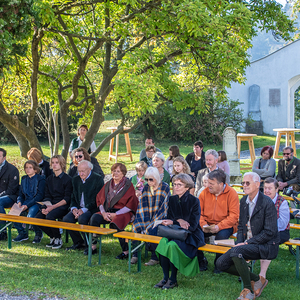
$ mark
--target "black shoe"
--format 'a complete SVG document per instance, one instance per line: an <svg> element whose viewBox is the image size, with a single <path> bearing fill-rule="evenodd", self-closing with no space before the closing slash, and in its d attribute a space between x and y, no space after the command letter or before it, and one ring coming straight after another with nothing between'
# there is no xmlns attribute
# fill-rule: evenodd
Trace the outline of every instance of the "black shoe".
<svg viewBox="0 0 300 300"><path fill-rule="evenodd" d="M92 250L92 255L97 253L97 248L93 249ZM84 251L84 255L88 255L88 249L87 247Z"/></svg>
<svg viewBox="0 0 300 300"><path fill-rule="evenodd" d="M85 245L81 243L75 243L77 244L73 244L71 247L67 247L66 250L66 251L73 250L77 250L84 249L85 247Z"/></svg>
<svg viewBox="0 0 300 300"><path fill-rule="evenodd" d="M154 285L154 288L161 288L168 282L166 280L162 279L161 281Z"/></svg>
<svg viewBox="0 0 300 300"><path fill-rule="evenodd" d="M128 258L128 254L126 254L123 252L117 256L116 255L116 259L121 259L119 260L127 259Z"/></svg>
<svg viewBox="0 0 300 300"><path fill-rule="evenodd" d="M19 234L16 238L13 239L14 242L21 242L27 240L28 240L28 234L24 234L23 236L23 234Z"/></svg>
<svg viewBox="0 0 300 300"><path fill-rule="evenodd" d="M173 281L172 283L170 279L169 279L166 284L162 287L163 290L170 289L171 289L178 286L177 282L173 283Z"/></svg>
<svg viewBox="0 0 300 300"><path fill-rule="evenodd" d="M0 240L4 240L2 241L7 240L7 232L1 232L0 235Z"/></svg>
<svg viewBox="0 0 300 300"><path fill-rule="evenodd" d="M199 260L199 267L200 271L204 271L208 270L208 262L205 256L204 257L200 262Z"/></svg>
<svg viewBox="0 0 300 300"><path fill-rule="evenodd" d="M54 243L52 247L52 249L60 249L62 247L63 243L61 238L55 238Z"/></svg>
<svg viewBox="0 0 300 300"><path fill-rule="evenodd" d="M43 233L42 235L35 235L34 239L32 243L35 244L40 243L43 237Z"/></svg>

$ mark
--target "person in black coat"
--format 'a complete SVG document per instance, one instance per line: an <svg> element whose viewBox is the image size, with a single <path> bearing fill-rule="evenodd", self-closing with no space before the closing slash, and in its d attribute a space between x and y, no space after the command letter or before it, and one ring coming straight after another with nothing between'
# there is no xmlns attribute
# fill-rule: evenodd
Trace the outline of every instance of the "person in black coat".
<svg viewBox="0 0 300 300"><path fill-rule="evenodd" d="M63 218L63 222L74 223L78 222L79 224L88 225L91 217L93 214L99 211L97 207L96 201L96 197L98 193L104 185L103 178L99 174L92 172L93 165L90 161L82 160L78 165L78 171L79 175L72 178L73 192L71 198L70 212ZM73 241L73 245L66 250L72 250L79 249L85 247L84 255L88 255L88 251L87 242L85 238L83 239L80 233L76 231L70 231L70 234ZM93 254L97 252L97 249L93 250Z"/></svg>
<svg viewBox="0 0 300 300"><path fill-rule="evenodd" d="M177 270L187 276L192 276L199 272L197 253L198 248L205 245L204 235L199 223L201 212L199 200L188 192L190 188L194 187L194 184L189 175L181 173L173 178L173 188L176 195L170 197L169 200L167 215L167 219L163 221L161 226L176 225L190 231L185 241L181 241L177 239L168 240L165 238L162 239L156 249L156 251L159 255L160 263L163 270L164 278L154 286L155 288L170 289L177 286ZM171 268L171 275L169 278L169 271Z"/></svg>
<svg viewBox="0 0 300 300"><path fill-rule="evenodd" d="M216 264L218 269L234 275L240 276L244 282L244 287L239 299L253 299L259 297L268 282L265 278L250 272L246 261L264 259L271 260L276 258L278 253L280 241L277 224L277 213L273 201L267 196L259 192L260 184L260 178L258 174L253 172L249 172L244 174L244 176L242 184L246 195L240 200L240 213L237 237L237 244L218 259Z"/></svg>
<svg viewBox="0 0 300 300"><path fill-rule="evenodd" d="M99 174L102 177L103 181L105 176L96 158L95 157L91 157L85 148L81 147L72 151L72 160L73 160L68 171L68 175L73 178L73 177L78 175L77 167L79 162L83 160L85 160L90 161L93 165L93 169L91 170L95 173Z"/></svg>
<svg viewBox="0 0 300 300"><path fill-rule="evenodd" d="M206 168L205 159L205 153L203 150L203 145L202 141L198 140L200 141L195 142L193 148L193 152L188 154L185 159L189 166L190 166L191 172L195 179L197 178L198 171L202 169Z"/></svg>
<svg viewBox="0 0 300 300"><path fill-rule="evenodd" d="M0 213L5 214L5 208L11 207L16 202L19 191L19 172L17 168L11 164L6 161L6 150L0 147ZM7 236L6 229L0 233L0 240L6 240ZM5 226L6 222L1 220L0 225L0 229Z"/></svg>

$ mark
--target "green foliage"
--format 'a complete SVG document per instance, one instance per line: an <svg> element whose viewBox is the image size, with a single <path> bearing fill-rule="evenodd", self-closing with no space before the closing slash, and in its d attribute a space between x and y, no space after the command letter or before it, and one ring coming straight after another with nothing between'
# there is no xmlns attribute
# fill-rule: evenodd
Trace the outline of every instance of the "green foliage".
<svg viewBox="0 0 300 300"><path fill-rule="evenodd" d="M237 101L230 101L225 98L221 101L219 101L214 97L212 92L205 94L205 109L196 112L192 109L185 109L178 111L172 104L168 104L162 107L157 113L157 114L151 117L151 121L153 130L156 138L161 139L169 139L177 141L183 141L192 143L199 139L201 139L206 144L210 143L215 144L222 142L222 134L225 128L229 126L233 127L237 132L241 127L242 123L246 121L243 117L243 113L241 109L238 108L239 102Z"/></svg>

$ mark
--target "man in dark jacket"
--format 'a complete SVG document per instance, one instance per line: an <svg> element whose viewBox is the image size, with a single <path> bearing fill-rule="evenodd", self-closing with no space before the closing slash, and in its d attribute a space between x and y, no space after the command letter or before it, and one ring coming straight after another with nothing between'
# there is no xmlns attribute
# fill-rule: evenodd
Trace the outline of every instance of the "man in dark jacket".
<svg viewBox="0 0 300 300"><path fill-rule="evenodd" d="M294 151L292 147L285 147L283 150L283 159L279 160L278 163L278 174L276 179L277 179L279 185L279 189L282 190L286 187L292 186L295 191L300 191L300 160L295 157L294 156Z"/></svg>
<svg viewBox="0 0 300 300"><path fill-rule="evenodd" d="M16 202L19 190L19 172L17 168L11 164L6 161L6 150L0 147L0 213L5 213L5 208L11 207ZM7 235L6 230L3 230L0 234L0 240L7 240ZM0 225L0 229L5 226L6 222L1 220Z"/></svg>
<svg viewBox="0 0 300 300"><path fill-rule="evenodd" d="M72 178L73 192L71 198L70 212L65 216L63 220L64 222L75 223L78 221L79 224L88 225L91 217L93 214L99 211L97 207L96 200L96 196L103 186L104 182L102 178L98 173L92 172L93 165L90 161L82 160L78 165L78 172L79 176L76 176ZM73 241L73 245L66 250L73 250L82 248L86 248L84 252L87 256L88 252L87 241L83 239L80 233L76 231L70 231L70 234ZM93 254L97 252L97 249L93 250Z"/></svg>
<svg viewBox="0 0 300 300"><path fill-rule="evenodd" d="M266 259L271 260L277 257L279 246L279 235L277 225L277 213L274 204L270 198L259 192L260 183L260 179L259 175L253 172L245 173L242 184L246 195L240 200L240 215L237 236L237 244L223 255L217 260L217 266L219 270L242 277L244 288L238 299L255 299L255 297L259 297L268 282L266 279L249 271L246 260L253 260Z"/></svg>

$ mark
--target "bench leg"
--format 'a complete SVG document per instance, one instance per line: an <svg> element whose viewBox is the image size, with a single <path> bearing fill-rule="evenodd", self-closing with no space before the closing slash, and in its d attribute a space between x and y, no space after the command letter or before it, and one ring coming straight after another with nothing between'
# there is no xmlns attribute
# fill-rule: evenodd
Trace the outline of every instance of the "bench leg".
<svg viewBox="0 0 300 300"><path fill-rule="evenodd" d="M128 252L129 250L128 255L128 270L130 274L131 271L131 240L128 240Z"/></svg>
<svg viewBox="0 0 300 300"><path fill-rule="evenodd" d="M296 249L296 278L299 279L299 246L297 246Z"/></svg>
<svg viewBox="0 0 300 300"><path fill-rule="evenodd" d="M12 237L11 235L12 223L10 222L7 229L8 229L7 233L8 231L8 249L11 249L12 247Z"/></svg>
<svg viewBox="0 0 300 300"><path fill-rule="evenodd" d="M100 236L99 239L99 256L98 265L102 264L101 263L101 257L102 243L102 236Z"/></svg>
<svg viewBox="0 0 300 300"><path fill-rule="evenodd" d="M89 233L88 244L88 266L91 266L92 254L92 233Z"/></svg>
<svg viewBox="0 0 300 300"><path fill-rule="evenodd" d="M141 272L141 248L142 248L141 246L138 250L138 254L137 252L138 257L137 272Z"/></svg>

